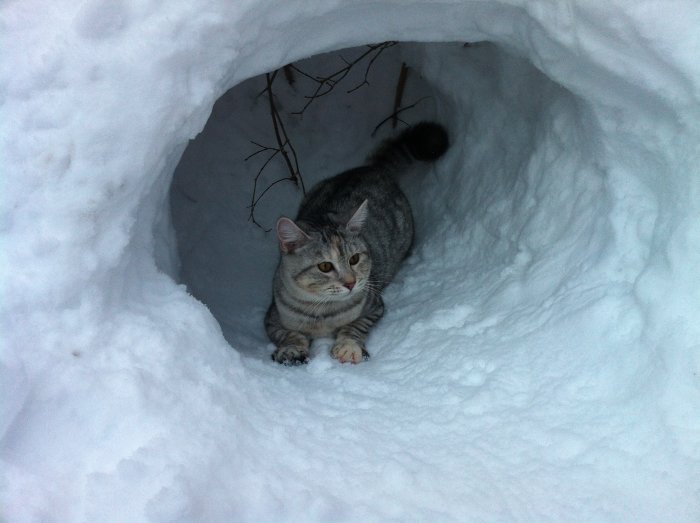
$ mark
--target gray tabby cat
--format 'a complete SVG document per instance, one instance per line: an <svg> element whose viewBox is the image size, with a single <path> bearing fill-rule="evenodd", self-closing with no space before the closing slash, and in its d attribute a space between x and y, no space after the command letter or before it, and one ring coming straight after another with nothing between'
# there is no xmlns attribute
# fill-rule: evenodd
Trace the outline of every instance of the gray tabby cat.
<svg viewBox="0 0 700 523"><path fill-rule="evenodd" d="M296 221L282 216L277 223L277 234L281 251L281 257L273 282L273 300L265 319L266 332L277 348L271 356L274 361L289 365L307 363L311 339L319 337L336 337L330 355L343 363L357 363L370 357L364 345L370 329L381 317L385 311L380 291L390 282L410 248L413 240L413 219L409 202L393 178L417 160L433 161L443 155L449 145L445 128L435 123L420 123L387 142L370 157L368 165L347 171L317 184L302 202Z"/></svg>

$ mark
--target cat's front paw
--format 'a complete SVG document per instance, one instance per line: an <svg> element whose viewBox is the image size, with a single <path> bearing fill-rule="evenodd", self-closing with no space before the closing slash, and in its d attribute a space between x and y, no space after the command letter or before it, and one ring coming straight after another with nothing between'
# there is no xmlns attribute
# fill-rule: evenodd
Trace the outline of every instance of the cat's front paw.
<svg viewBox="0 0 700 523"><path fill-rule="evenodd" d="M331 356L342 363L351 363L356 364L369 359L370 355L363 346L352 340L344 340L336 343L331 350Z"/></svg>
<svg viewBox="0 0 700 523"><path fill-rule="evenodd" d="M271 355L272 360L278 363L290 366L306 364L309 362L309 353L307 349L303 349L290 345L288 346L278 347Z"/></svg>

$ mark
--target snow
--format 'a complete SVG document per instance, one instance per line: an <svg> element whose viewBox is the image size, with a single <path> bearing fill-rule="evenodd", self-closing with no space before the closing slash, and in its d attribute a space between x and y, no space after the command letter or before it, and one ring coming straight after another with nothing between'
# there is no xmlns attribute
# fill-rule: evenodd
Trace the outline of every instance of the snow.
<svg viewBox="0 0 700 523"><path fill-rule="evenodd" d="M0 84L2 163L2 342L0 354L0 507L5 521L514 520L697 521L700 516L700 198L700 9L695 1L592 0L558 3L543 0L394 2L380 1L156 3L143 0L30 1L3 3ZM389 112L400 61L412 66L405 101L430 96L405 117L440 121L449 128L453 147L429 172L402 180L414 207L418 231L414 251L384 295L388 311L368 341L372 359L360 365L340 365L328 356L329 340L315 343L311 364L297 369L275 365L261 325L277 254L275 239L247 221L252 179L261 164L242 159L272 139L259 74L312 55L392 39L408 42L389 50L374 67L368 88L319 100L301 119L289 119L307 184L357 164L388 129L373 139L370 131ZM268 228L280 214L294 215L301 193L282 183L259 203L255 217ZM282 110L294 110L301 94L279 83ZM307 64L311 69L333 67L335 55L324 55ZM284 166L272 164L264 178L271 182Z"/></svg>

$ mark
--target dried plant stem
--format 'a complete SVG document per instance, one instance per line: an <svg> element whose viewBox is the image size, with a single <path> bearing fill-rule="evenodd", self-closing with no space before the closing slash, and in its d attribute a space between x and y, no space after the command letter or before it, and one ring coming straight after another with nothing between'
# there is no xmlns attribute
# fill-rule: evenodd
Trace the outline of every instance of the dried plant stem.
<svg viewBox="0 0 700 523"><path fill-rule="evenodd" d="M367 50L351 61L344 60L345 66L338 70L326 76L315 76L307 73L298 67L292 64L291 66L293 70L316 84L315 89L311 95L304 96L307 100L306 104L300 110L291 114L299 115L303 114L306 110L315 100L328 94L348 75L352 68L369 56L371 56L364 73L363 81L346 92L350 93L369 83L368 76L372 66L384 50L397 44L399 42L391 41L381 43L368 45Z"/></svg>
<svg viewBox="0 0 700 523"><path fill-rule="evenodd" d="M251 141L259 149L246 157L245 162L263 152L271 153L259 169L254 179L253 191L251 199L249 219L256 225L266 231L270 231L262 226L255 220L255 208L260 200L273 186L282 181L288 180L300 187L305 195L305 186L299 168L297 155L275 103L273 88L273 84L279 70L266 74L266 87L263 92L267 92L269 110L277 147L267 146ZM258 182L265 169L278 154L282 156L290 174L271 183L258 195Z"/></svg>
<svg viewBox="0 0 700 523"><path fill-rule="evenodd" d="M290 86L295 86L297 73L316 84L312 94L305 96L306 102L302 109L291 114L301 115L315 100L332 92L341 81L346 78L352 69L363 61L367 60L362 81L346 92L351 93L369 84L368 78L372 67L383 51L399 42L388 41L383 43L367 45L365 51L351 61L341 57L345 65L336 71L326 76L317 76L309 74L293 64L288 64L283 67L265 75L267 85L257 96L267 95L269 111L275 138L276 146L270 146L251 141L258 149L244 159L246 161L263 153L269 153L254 178L251 198L249 220L262 229L269 231L256 221L255 214L256 206L272 187L284 181L291 181L306 194L304 182L300 172L297 155L275 102L273 83L281 71ZM259 193L259 188L261 176L272 160L281 155L290 176L285 176L270 183ZM413 106L398 109L401 102L408 68L403 63L396 96L393 117L397 118L399 113Z"/></svg>
<svg viewBox="0 0 700 523"><path fill-rule="evenodd" d="M417 106L421 102L429 97L426 96L419 99L415 102L409 105L396 109L388 116L381 121L374 129L371 134L371 137L374 137L382 125L391 120L395 119L403 124L408 125L404 120L398 118L398 115Z"/></svg>
<svg viewBox="0 0 700 523"><path fill-rule="evenodd" d="M401 68L399 76L395 93L394 105L393 107L394 111L392 114L392 127L394 130L397 126L398 120L398 111L402 104L403 95L408 75L408 68L405 62L402 62Z"/></svg>

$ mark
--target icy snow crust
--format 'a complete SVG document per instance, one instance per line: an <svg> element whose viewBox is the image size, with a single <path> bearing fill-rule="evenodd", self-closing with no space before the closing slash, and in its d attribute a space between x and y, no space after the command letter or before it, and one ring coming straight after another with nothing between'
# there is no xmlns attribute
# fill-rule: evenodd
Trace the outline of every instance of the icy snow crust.
<svg viewBox="0 0 700 523"><path fill-rule="evenodd" d="M8 521L445 520L634 520L697 521L700 511L700 60L700 10L695 1L464 2L212 1L205 5L138 1L28 2L3 3L1 81L3 302L1 516ZM268 140L266 120L250 102L255 85L247 82L222 99L203 135L184 156L173 185L171 226L168 203L171 180L188 140L201 132L215 102L231 87L259 73L317 53L384 40L494 43L465 48L460 44L406 45L390 63L406 60L426 81L415 90L433 97L417 114L445 122L454 141L450 153L428 175L405 179L419 226L416 250L386 294L387 314L370 339L371 361L344 367L331 360L321 341L309 366L291 369L272 364L260 324L276 256L274 239L244 221L252 171L239 160L250 152L247 132ZM325 122L305 144L309 182L359 162L372 143L368 135L387 107L367 94L349 101L350 108L319 109L298 125L299 134ZM269 225L280 211L293 215L300 195L289 188L272 196L259 212ZM231 162L227 175L220 170L224 153ZM377 80L378 93L392 88L388 81Z"/></svg>

